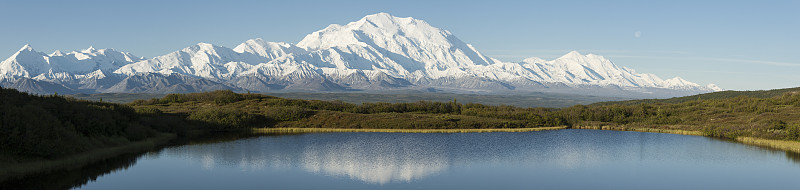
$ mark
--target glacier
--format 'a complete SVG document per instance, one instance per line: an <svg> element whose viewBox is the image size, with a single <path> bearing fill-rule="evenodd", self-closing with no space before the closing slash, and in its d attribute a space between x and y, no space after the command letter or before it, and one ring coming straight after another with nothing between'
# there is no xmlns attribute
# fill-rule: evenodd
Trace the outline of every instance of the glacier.
<svg viewBox="0 0 800 190"><path fill-rule="evenodd" d="M154 93L194 92L221 89L260 92L293 91L369 91L431 90L460 93L521 94L528 92L550 92L622 97L645 98L673 97L723 90L714 84L702 86L678 77L664 80L653 74L639 73L632 69L618 66L604 56L573 51L553 60L531 57L519 62L506 62L483 55L475 47L462 41L450 32L433 26L424 21L410 17L396 17L386 13L377 13L344 25L334 24L305 36L299 43L269 42L259 38L248 40L232 49L207 43L199 43L174 52L148 59L112 49L87 49L65 53L58 51L48 54L35 51L30 45L26 45L0 64L0 85L34 93L107 93L111 92Z"/></svg>

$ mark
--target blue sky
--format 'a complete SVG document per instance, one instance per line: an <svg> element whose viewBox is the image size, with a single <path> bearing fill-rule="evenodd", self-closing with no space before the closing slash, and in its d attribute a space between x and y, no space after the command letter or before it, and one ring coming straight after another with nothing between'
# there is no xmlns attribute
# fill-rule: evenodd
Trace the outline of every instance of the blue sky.
<svg viewBox="0 0 800 190"><path fill-rule="evenodd" d="M0 57L4 59L29 42L36 50L49 53L55 50L67 51L84 49L91 45L97 48L113 48L147 57L162 55L201 42L207 42L232 48L247 39L262 38L266 40L296 43L307 34L333 24L344 24L378 12L386 12L396 16L422 19L436 27L448 30L486 55L506 61L519 61L527 57L556 58L572 50L602 55L619 65L635 69L641 73L653 73L665 79L677 76L701 84L714 83L726 89L749 90L783 88L800 86L800 13L800 1L515 1L346 1L151 1L147 0L127 1L0 1Z"/></svg>

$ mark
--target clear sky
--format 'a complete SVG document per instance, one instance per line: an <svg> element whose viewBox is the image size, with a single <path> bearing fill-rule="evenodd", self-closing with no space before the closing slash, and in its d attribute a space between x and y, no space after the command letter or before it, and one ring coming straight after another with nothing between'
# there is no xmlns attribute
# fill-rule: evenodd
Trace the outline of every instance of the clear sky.
<svg viewBox="0 0 800 190"><path fill-rule="evenodd" d="M486 55L505 61L520 61L526 57L556 58L572 50L602 55L619 65L635 69L641 73L653 73L665 79L677 76L702 85L714 83L725 89L748 90L800 87L800 1L698 1L566 1L434 1L430 0L376 1L205 1L157 0L96 1L84 0L65 1L9 0L0 2L0 57L4 59L29 42L37 51L49 53L55 50L67 51L84 49L92 45L97 48L112 48L148 58L169 53L200 42L207 42L232 48L248 39L259 38L269 41L296 43L307 34L333 24L344 24L378 12L386 12L395 16L422 19L434 26L448 30Z"/></svg>

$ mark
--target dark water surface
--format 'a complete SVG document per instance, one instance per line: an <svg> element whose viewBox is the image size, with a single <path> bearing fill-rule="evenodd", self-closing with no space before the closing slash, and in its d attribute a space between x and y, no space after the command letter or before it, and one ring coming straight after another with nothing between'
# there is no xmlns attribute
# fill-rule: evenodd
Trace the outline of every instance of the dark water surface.
<svg viewBox="0 0 800 190"><path fill-rule="evenodd" d="M76 188L81 189L800 189L800 159L793 154L704 137L650 133L572 129L568 130L513 133L410 134L402 133L325 133L260 137L208 144L199 144L168 148L141 156L118 169Z"/></svg>

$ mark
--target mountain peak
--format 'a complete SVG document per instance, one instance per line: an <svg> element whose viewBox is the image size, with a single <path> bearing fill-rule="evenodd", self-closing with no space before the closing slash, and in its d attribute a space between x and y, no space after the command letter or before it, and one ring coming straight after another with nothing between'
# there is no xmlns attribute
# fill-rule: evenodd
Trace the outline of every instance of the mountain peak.
<svg viewBox="0 0 800 190"><path fill-rule="evenodd" d="M250 39L245 42L248 43L258 43L263 44L268 42L266 41L261 38L253 38L255 39Z"/></svg>
<svg viewBox="0 0 800 190"><path fill-rule="evenodd" d="M383 12L379 12L379 13L368 15L365 16L364 19L391 19L395 18L395 17L387 13Z"/></svg>
<svg viewBox="0 0 800 190"><path fill-rule="evenodd" d="M570 51L570 52L558 58L559 59L563 59L561 58L565 59L578 58L586 57L577 51Z"/></svg>
<svg viewBox="0 0 800 190"><path fill-rule="evenodd" d="M90 45L87 49L82 50L81 52L86 53L90 53L96 51L96 49L94 47Z"/></svg>
<svg viewBox="0 0 800 190"><path fill-rule="evenodd" d="M380 12L375 14L365 16L365 17L376 16L391 17L395 17L391 15L388 13L384 12Z"/></svg>
<svg viewBox="0 0 800 190"><path fill-rule="evenodd" d="M463 42L448 31L432 26L426 22L409 17L396 17L386 13L379 13L368 15L357 21L351 22L345 25L332 25L308 35L296 45L309 51L329 49L340 49L344 52L360 51L364 53L377 50L377 59L392 61L385 64L379 64L375 66L397 73L391 75L396 77L409 74L411 72L425 68L430 68L427 73L419 75L434 78L438 78L454 73L461 73L464 68L479 65L490 65L495 61L484 56L471 46ZM407 59L391 60L394 56L403 56ZM372 68L372 65L362 64L361 68Z"/></svg>
<svg viewBox="0 0 800 190"><path fill-rule="evenodd" d="M706 86L706 87L712 90L717 92L719 91L723 91L725 90L715 84L711 83Z"/></svg>
<svg viewBox="0 0 800 190"><path fill-rule="evenodd" d="M416 19L412 17L398 17L391 15L387 13L382 12L376 14L368 15L364 17L358 21L348 24L348 26L355 24L359 25L361 29L366 29L375 28L387 30L391 31L394 30L411 30L419 25L428 25L425 21Z"/></svg>
<svg viewBox="0 0 800 190"><path fill-rule="evenodd" d="M13 55L12 54L12 58L15 57L24 56L22 57L28 56L32 56L37 57L48 56L44 53L40 52L34 50L30 44L26 44L17 52Z"/></svg>
<svg viewBox="0 0 800 190"><path fill-rule="evenodd" d="M29 45L31 44L27 44L23 46L19 51L34 51L34 49Z"/></svg>
<svg viewBox="0 0 800 190"><path fill-rule="evenodd" d="M200 47L214 47L215 45L208 43L204 42L200 42L200 43L195 44Z"/></svg>
<svg viewBox="0 0 800 190"><path fill-rule="evenodd" d="M324 29L311 33L298 43L297 46L305 48L316 49L334 47L342 47L355 44L368 45L373 43L379 45L387 45L384 43L407 42L415 42L431 44L449 44L448 39L451 35L449 32L432 26L421 20L417 20L411 17L402 18L393 16L387 13L376 13L378 14L368 15L357 21L351 22L345 25L332 24Z"/></svg>
<svg viewBox="0 0 800 190"><path fill-rule="evenodd" d="M411 17L402 18L400 17L396 17L384 12L383 12L375 14L369 15L368 15L359 20L361 22L366 21L370 21L372 25L373 24L378 24L380 28L382 26L379 25L399 24L401 22L405 22L402 24L406 24L411 22L409 21L416 20Z"/></svg>
<svg viewBox="0 0 800 190"><path fill-rule="evenodd" d="M234 48L233 51L239 53L244 53L253 55L256 57L249 56L243 60L244 62L255 63L263 63L289 54L305 52L306 51L292 44L281 42L269 42L264 40L260 38L254 38L256 39L251 39L244 42Z"/></svg>
<svg viewBox="0 0 800 190"><path fill-rule="evenodd" d="M184 49L187 51L195 52L198 51L216 51L216 50L219 46L214 45L209 43L201 42L191 46Z"/></svg>
<svg viewBox="0 0 800 190"><path fill-rule="evenodd" d="M665 84L666 83L668 87L689 87L700 86L695 83L688 81L680 77L676 77L669 79L665 80Z"/></svg>
<svg viewBox="0 0 800 190"><path fill-rule="evenodd" d="M53 57L51 56L62 56L64 55L63 52L62 52L59 50L55 50L54 52L49 55L49 56Z"/></svg>

